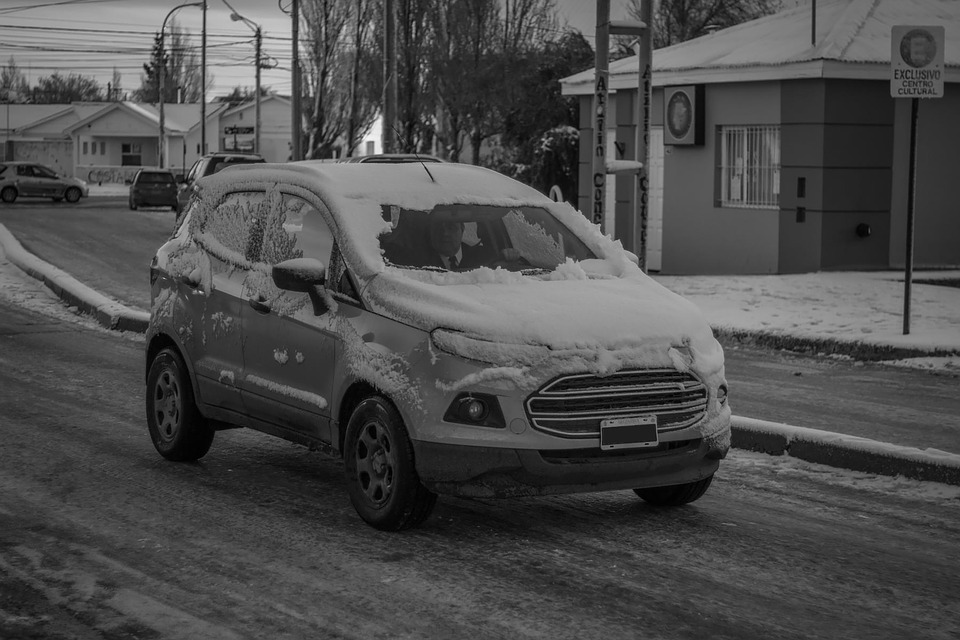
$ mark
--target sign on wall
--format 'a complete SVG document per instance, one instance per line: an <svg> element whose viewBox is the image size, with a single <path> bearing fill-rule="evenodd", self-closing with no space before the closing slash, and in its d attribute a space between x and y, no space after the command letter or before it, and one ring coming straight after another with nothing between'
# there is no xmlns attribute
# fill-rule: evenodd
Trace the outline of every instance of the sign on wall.
<svg viewBox="0 0 960 640"><path fill-rule="evenodd" d="M704 85L699 85L664 87L664 143L670 145L704 145Z"/></svg>
<svg viewBox="0 0 960 640"><path fill-rule="evenodd" d="M233 125L224 127L224 136L221 147L224 151L247 152L252 152L254 148L254 134L255 130L254 126L241 126Z"/></svg>
<svg viewBox="0 0 960 640"><path fill-rule="evenodd" d="M898 25L891 28L891 96L895 98L941 98L944 92L944 53L945 31L943 26L920 26Z"/></svg>

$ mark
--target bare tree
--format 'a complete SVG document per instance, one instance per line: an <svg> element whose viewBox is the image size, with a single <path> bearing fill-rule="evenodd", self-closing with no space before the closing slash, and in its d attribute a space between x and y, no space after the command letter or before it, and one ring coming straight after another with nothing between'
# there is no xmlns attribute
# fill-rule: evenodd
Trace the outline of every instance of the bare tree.
<svg viewBox="0 0 960 640"><path fill-rule="evenodd" d="M745 22L774 12L780 7L780 0L656 0L654 7L654 48L661 48L682 42L705 35L715 28L724 28ZM640 5L643 0L629 0L627 8L629 14L636 19L640 20Z"/></svg>
<svg viewBox="0 0 960 640"><path fill-rule="evenodd" d="M152 103L159 102L159 79L162 68L164 75L164 102L169 103L185 102L189 103L201 101L203 94L201 90L202 76L197 49L191 42L190 31L185 29L178 30L175 19L170 25L170 36L164 38L162 60L160 46L160 33L155 36L153 49L150 60L142 66L145 72L141 74L141 86L132 94L135 100ZM213 85L213 74L208 72L205 77L208 91Z"/></svg>
<svg viewBox="0 0 960 640"><path fill-rule="evenodd" d="M30 89L25 75L19 68L16 63L15 59L11 56L7 65L0 67L0 99L4 102L11 102L18 103L26 101L29 95Z"/></svg>
<svg viewBox="0 0 960 640"><path fill-rule="evenodd" d="M374 13L379 7L378 0L354 0L352 7L353 35L351 46L348 53L351 64L349 103L345 135L345 156L351 156L365 133L371 126L377 113L379 94L379 82L370 82L371 79L378 79L379 62L376 52L377 48L373 42L374 32Z"/></svg>
<svg viewBox="0 0 960 640"><path fill-rule="evenodd" d="M306 58L303 70L304 85L309 102L306 106L307 128L307 143L305 157L309 159L332 157L335 148L345 129L344 124L349 106L348 91L343 90L345 77L342 71L343 51L346 46L346 32L350 14L348 0L311 0L301 4L302 32L305 40Z"/></svg>
<svg viewBox="0 0 960 640"><path fill-rule="evenodd" d="M72 73L65 76L55 72L51 76L41 77L36 86L31 89L31 102L37 104L63 104L76 101L80 102L99 101L103 99L103 92L101 86L94 78Z"/></svg>

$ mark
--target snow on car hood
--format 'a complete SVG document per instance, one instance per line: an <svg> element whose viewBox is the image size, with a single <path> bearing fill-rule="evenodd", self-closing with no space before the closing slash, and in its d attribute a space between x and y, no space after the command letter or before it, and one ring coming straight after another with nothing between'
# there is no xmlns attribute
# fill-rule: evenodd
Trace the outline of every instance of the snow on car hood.
<svg viewBox="0 0 960 640"><path fill-rule="evenodd" d="M590 370L613 371L627 365L685 367L671 347L682 347L696 354L697 369L715 370L722 366L722 352L701 312L690 302L664 288L638 270L628 276L588 275L579 263L569 262L550 275L537 277L484 268L465 273L444 273L388 268L371 281L364 294L373 310L434 334L434 341L441 349L494 364L527 366L544 358L543 352L588 360Z"/></svg>

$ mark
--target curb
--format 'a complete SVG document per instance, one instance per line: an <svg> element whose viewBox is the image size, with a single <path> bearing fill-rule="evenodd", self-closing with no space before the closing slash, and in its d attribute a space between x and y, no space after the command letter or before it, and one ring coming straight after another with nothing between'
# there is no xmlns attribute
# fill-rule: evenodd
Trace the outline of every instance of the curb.
<svg viewBox="0 0 960 640"><path fill-rule="evenodd" d="M947 357L960 355L960 351L948 348L925 349L868 343L856 341L786 335L773 332L743 330L726 327L712 327L714 334L718 341L727 345L735 344L790 351L807 354L841 355L850 357L856 360L873 362L921 357Z"/></svg>
<svg viewBox="0 0 960 640"><path fill-rule="evenodd" d="M42 260L24 249L20 242L0 223L0 245L9 260L24 272L40 281L70 306L76 307L81 313L91 316L102 326L113 330L145 333L149 324L149 312L130 308L100 293L79 281L60 269Z"/></svg>
<svg viewBox="0 0 960 640"><path fill-rule="evenodd" d="M917 480L938 482L960 486L960 455L933 449L921 449L884 443L859 437L736 416L732 417L731 447L777 456L785 455L817 464L888 476L901 476Z"/></svg>
<svg viewBox="0 0 960 640"><path fill-rule="evenodd" d="M925 450L888 444L859 437L742 417L733 416L731 422L731 447L776 456L787 455L813 463L869 473L945 483L960 486L960 455L934 450ZM145 333L149 323L149 312L129 308L99 293L58 268L29 253L4 226L0 223L0 247L14 265L42 282L64 301L96 319L104 327L115 330ZM831 353L857 354L860 359L881 359L862 357L866 350L888 356L913 350L826 340L808 340L786 336L714 329L719 340L724 337L763 346L796 350L801 344L807 350Z"/></svg>

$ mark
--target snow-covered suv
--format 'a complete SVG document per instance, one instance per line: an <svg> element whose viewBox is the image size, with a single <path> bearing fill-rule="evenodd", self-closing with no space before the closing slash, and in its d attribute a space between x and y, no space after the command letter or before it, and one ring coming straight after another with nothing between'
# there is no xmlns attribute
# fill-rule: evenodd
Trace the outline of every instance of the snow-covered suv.
<svg viewBox="0 0 960 640"><path fill-rule="evenodd" d="M237 426L260 430L343 458L351 501L362 518L377 528L396 530L417 525L429 515L438 494L495 497L626 489L657 505L680 505L702 497L730 444L730 415L722 350L698 308L645 276L620 245L573 208L493 171L454 163L412 164L299 162L242 166L205 178L173 237L158 250L151 267L152 307L146 342L146 405L149 431L158 453L171 460L195 460L207 454L217 430Z"/></svg>

